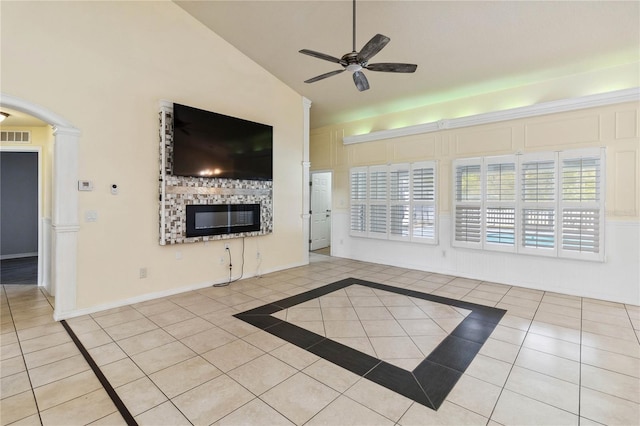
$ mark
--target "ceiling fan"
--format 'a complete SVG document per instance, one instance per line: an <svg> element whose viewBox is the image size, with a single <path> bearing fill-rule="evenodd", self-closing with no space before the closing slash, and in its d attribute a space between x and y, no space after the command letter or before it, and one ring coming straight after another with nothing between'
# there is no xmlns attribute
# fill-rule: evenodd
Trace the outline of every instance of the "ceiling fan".
<svg viewBox="0 0 640 426"><path fill-rule="evenodd" d="M358 53L356 49L356 0L353 0L353 51L345 54L340 59L326 54L307 49L299 50L300 53L343 65L343 69L328 72L306 80L305 83L312 83L341 73L347 70L353 72L353 79L356 86L359 91L369 90L369 85L368 80L362 70L385 72L406 73L411 73L415 72L417 68L417 64L395 63L379 63L369 64L368 61L386 46L389 42L390 38L381 34L377 34L368 41Z"/></svg>

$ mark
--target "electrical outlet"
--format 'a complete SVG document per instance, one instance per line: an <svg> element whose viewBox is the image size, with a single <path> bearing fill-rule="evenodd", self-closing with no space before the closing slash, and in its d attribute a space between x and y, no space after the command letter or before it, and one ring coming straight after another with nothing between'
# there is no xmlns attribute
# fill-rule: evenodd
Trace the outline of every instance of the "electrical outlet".
<svg viewBox="0 0 640 426"><path fill-rule="evenodd" d="M259 259L261 258L261 254L258 250L258 252L256 252L256 259L260 260Z"/></svg>
<svg viewBox="0 0 640 426"><path fill-rule="evenodd" d="M225 263L224 257L222 255L219 259L219 264L222 265Z"/></svg>
<svg viewBox="0 0 640 426"><path fill-rule="evenodd" d="M139 271L139 278L142 279L146 278L147 276L147 268L145 267L141 267Z"/></svg>
<svg viewBox="0 0 640 426"><path fill-rule="evenodd" d="M182 253L181 251L177 251L176 250L175 255L176 260L181 260L182 258Z"/></svg>
<svg viewBox="0 0 640 426"><path fill-rule="evenodd" d="M229 243L225 243L224 246L225 250L229 250Z"/></svg>

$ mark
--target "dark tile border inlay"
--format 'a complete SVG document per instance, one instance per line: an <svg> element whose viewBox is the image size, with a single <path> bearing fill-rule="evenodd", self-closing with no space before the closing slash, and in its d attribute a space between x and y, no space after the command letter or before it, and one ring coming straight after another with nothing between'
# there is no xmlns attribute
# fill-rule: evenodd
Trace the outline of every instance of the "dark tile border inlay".
<svg viewBox="0 0 640 426"><path fill-rule="evenodd" d="M352 278L348 278L331 284L236 314L235 317L242 320L363 377L430 408L437 410L479 351L506 312L505 310L391 286ZM469 310L472 311L414 370L410 372L330 339L272 316L271 314L350 286L359 285Z"/></svg>
<svg viewBox="0 0 640 426"><path fill-rule="evenodd" d="M89 365L118 410L128 426L138 426L138 424L107 379L81 342L66 321L62 319L61 323Z"/></svg>

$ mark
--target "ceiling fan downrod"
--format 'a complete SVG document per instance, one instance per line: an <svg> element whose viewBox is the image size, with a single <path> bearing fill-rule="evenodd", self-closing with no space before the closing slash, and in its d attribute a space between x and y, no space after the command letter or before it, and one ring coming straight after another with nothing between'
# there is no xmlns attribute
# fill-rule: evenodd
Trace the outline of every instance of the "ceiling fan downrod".
<svg viewBox="0 0 640 426"><path fill-rule="evenodd" d="M353 32L352 39L352 51L356 53L356 0L353 0L353 6L352 10L353 14L352 23Z"/></svg>

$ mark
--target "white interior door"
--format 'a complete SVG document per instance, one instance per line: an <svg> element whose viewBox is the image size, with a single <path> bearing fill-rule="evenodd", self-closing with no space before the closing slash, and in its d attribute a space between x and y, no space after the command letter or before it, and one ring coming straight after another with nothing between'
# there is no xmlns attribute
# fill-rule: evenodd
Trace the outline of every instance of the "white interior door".
<svg viewBox="0 0 640 426"><path fill-rule="evenodd" d="M332 183L331 185L332 176L331 172L320 172L311 174L311 227L310 231L311 237L310 246L310 250L316 250L330 246L331 222L331 193Z"/></svg>

